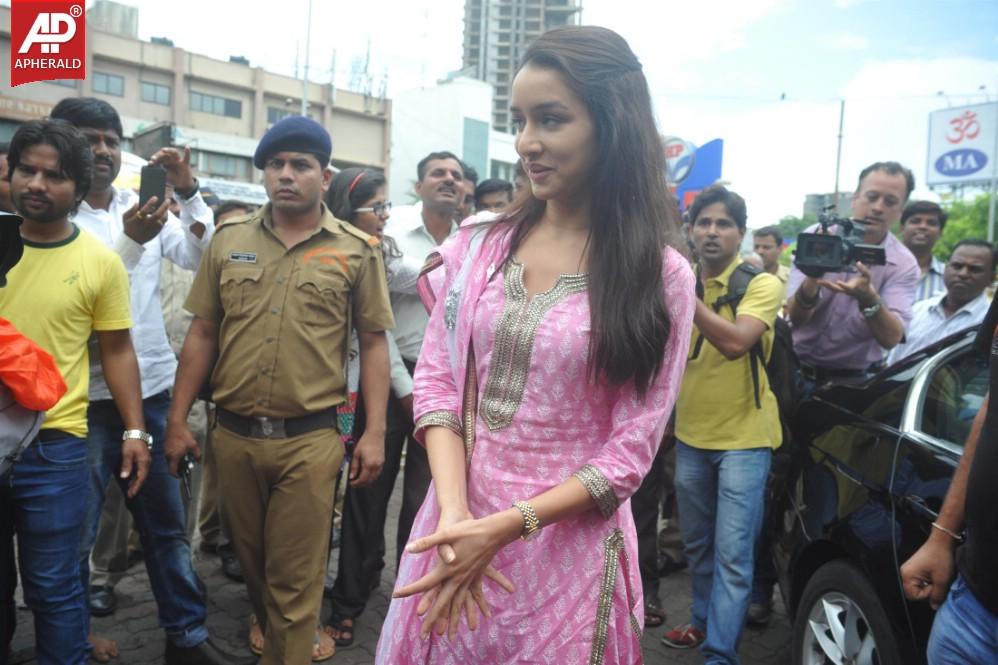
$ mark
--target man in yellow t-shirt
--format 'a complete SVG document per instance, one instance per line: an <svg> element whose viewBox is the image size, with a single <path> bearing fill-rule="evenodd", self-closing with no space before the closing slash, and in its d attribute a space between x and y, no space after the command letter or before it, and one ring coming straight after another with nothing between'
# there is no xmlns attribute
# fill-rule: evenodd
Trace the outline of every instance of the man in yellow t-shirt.
<svg viewBox="0 0 998 665"><path fill-rule="evenodd" d="M0 570L10 570L14 534L18 539L24 600L35 615L36 649L39 662L81 663L87 660L86 604L80 577L78 553L87 494L88 470L86 459L88 377L87 341L95 333L105 373L124 423L121 476L130 479L129 495L138 492L148 472L151 442L144 431L138 365L131 342L128 277L119 258L97 240L79 231L67 218L87 193L94 168L89 144L68 122L47 120L24 123L13 136L8 153L12 199L23 220L21 234L25 247L21 261L8 274L6 288L0 290L0 312L24 334L53 356L69 390L47 413L42 429L0 483ZM6 653L13 635L15 579L5 574L0 576L0 652Z"/></svg>
<svg viewBox="0 0 998 665"><path fill-rule="evenodd" d="M689 208L690 234L699 256L703 298L697 302L690 355L676 406L676 463L675 480L681 528L693 584L692 622L668 632L662 642L676 648L699 647L707 662L737 662L737 648L750 601L756 542L761 532L765 490L772 449L780 445L782 436L776 399L768 384L765 366L758 366L758 403L752 375L753 348L760 344L764 363L772 352L774 323L781 305L783 286L775 276L762 271L751 278L735 312L725 300L733 273L740 268L739 248L746 232L746 210L743 198L719 185L704 190Z"/></svg>

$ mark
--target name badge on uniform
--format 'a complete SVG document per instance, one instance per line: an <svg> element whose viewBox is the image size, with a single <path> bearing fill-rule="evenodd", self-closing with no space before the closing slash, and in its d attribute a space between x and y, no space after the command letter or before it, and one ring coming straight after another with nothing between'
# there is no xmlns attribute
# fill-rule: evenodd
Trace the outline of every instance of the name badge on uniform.
<svg viewBox="0 0 998 665"><path fill-rule="evenodd" d="M257 254L252 252L234 251L230 253L229 260L233 262L250 263L257 263Z"/></svg>

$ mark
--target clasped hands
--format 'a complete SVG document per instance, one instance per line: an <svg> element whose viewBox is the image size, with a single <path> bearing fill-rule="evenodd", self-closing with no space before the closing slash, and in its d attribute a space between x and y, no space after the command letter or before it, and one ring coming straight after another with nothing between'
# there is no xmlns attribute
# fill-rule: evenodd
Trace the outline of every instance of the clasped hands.
<svg viewBox="0 0 998 665"><path fill-rule="evenodd" d="M417 608L417 614L424 617L420 631L423 638L427 638L432 629L440 636L446 631L453 639L463 613L471 630L478 629L479 613L491 619L491 612L482 592L482 580L487 577L511 594L516 588L505 576L491 565L493 558L502 547L516 539L522 530L522 517L516 510L497 513L476 520L466 508L441 512L436 533L412 541L406 547L407 553L418 554L436 547L437 561L433 569L419 580L398 589L393 594L393 598L403 598L423 593Z"/></svg>

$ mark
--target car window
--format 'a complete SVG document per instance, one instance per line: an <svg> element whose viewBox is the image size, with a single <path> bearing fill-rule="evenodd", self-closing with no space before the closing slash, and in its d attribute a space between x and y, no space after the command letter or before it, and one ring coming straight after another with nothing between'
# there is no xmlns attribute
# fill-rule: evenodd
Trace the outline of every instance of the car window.
<svg viewBox="0 0 998 665"><path fill-rule="evenodd" d="M983 402L988 390L988 367L984 359L969 349L948 359L934 370L926 386L918 429L924 433L962 447L970 431L972 422Z"/></svg>

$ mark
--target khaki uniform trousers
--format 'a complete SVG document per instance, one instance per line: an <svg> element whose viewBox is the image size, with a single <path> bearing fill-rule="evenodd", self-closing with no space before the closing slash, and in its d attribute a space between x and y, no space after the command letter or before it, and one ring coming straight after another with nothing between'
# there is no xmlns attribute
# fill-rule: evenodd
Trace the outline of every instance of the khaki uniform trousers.
<svg viewBox="0 0 998 665"><path fill-rule="evenodd" d="M331 427L284 439L257 439L240 436L218 424L213 431L213 443L219 474L219 486L234 550L242 566L251 602L265 636L265 646L260 665L308 665L311 661L314 639L320 613L331 523L334 484L344 453L338 432Z"/></svg>

